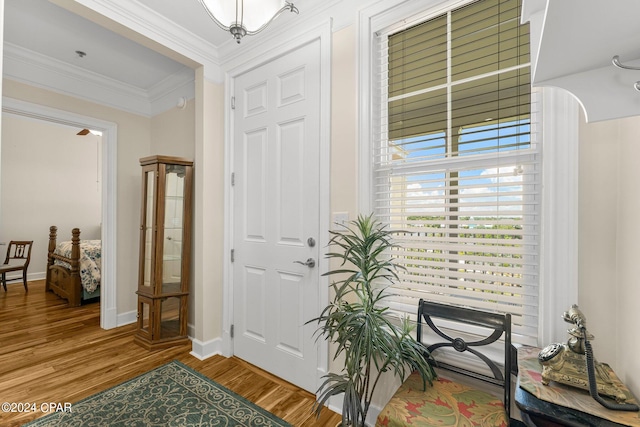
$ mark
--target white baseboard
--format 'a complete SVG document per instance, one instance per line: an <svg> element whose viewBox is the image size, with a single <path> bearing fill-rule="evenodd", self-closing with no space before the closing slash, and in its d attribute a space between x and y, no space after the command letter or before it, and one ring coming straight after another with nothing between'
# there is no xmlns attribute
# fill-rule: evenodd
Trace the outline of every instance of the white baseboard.
<svg viewBox="0 0 640 427"><path fill-rule="evenodd" d="M28 273L27 276L27 280L30 281L38 280L42 280L46 279L46 273L44 272L39 272L35 273ZM21 275L19 274L14 277L21 277Z"/></svg>
<svg viewBox="0 0 640 427"><path fill-rule="evenodd" d="M215 355L222 354L222 339L218 338L205 342L193 338L193 325L188 325L189 336L192 342L192 351L189 353L200 360L204 360ZM119 314L117 317L117 326L122 326L136 322L137 318L137 312L135 311Z"/></svg>
<svg viewBox="0 0 640 427"><path fill-rule="evenodd" d="M364 423L368 426L375 426L376 422L378 416L382 410L382 408L373 404L371 404L368 411L367 418ZM328 402L327 407L331 410L339 414L343 413L342 412L343 400L343 394L339 394L341 395L331 397Z"/></svg>
<svg viewBox="0 0 640 427"><path fill-rule="evenodd" d="M118 321L118 317L116 307L112 308L105 308L103 313L101 311L101 327L106 330L115 328L119 326ZM135 317L134 320L135 323Z"/></svg>
<svg viewBox="0 0 640 427"><path fill-rule="evenodd" d="M117 319L116 323L117 327L118 327L134 323L137 321L137 311L129 311L131 312L122 313L117 315Z"/></svg>
<svg viewBox="0 0 640 427"><path fill-rule="evenodd" d="M27 276L27 281L43 280L46 278L46 274L43 272L29 273L28 271ZM8 273L6 276L7 280L12 280L22 278L22 272L11 272L13 273Z"/></svg>
<svg viewBox="0 0 640 427"><path fill-rule="evenodd" d="M218 338L205 342L203 342L194 338L191 338L192 342L192 351L189 353L200 360L204 360L215 355L218 355L222 354L222 339Z"/></svg>

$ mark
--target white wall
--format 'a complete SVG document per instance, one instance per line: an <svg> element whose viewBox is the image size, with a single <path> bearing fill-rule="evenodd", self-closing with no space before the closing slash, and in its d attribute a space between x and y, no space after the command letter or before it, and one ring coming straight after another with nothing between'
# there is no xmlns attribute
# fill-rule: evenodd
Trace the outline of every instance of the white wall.
<svg viewBox="0 0 640 427"><path fill-rule="evenodd" d="M1 192L2 220L0 224L0 241L19 240L34 240L28 280L45 278L49 227L55 224L59 230L58 241L71 240L71 228L80 227L82 239L100 239L101 189L99 163L101 138L95 135L77 136L78 129L3 113L2 124L2 137ZM0 252L6 248L0 246Z"/></svg>

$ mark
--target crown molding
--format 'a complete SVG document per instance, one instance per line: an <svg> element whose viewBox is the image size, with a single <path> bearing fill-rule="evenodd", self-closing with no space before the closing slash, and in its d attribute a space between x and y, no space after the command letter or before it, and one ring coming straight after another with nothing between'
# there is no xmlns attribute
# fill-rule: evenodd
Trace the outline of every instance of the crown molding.
<svg viewBox="0 0 640 427"><path fill-rule="evenodd" d="M151 105L151 117L176 107L178 102L182 98L189 100L195 98L195 77L193 69L186 68L168 77L150 88L148 97Z"/></svg>
<svg viewBox="0 0 640 427"><path fill-rule="evenodd" d="M139 88L52 58L23 48L5 41L4 48L4 76L9 79L69 96L75 97L135 114L149 117L174 107L179 96L191 99L195 95L193 70L186 67L155 85L147 91Z"/></svg>
<svg viewBox="0 0 640 427"><path fill-rule="evenodd" d="M194 70L186 67L167 77L163 80L153 85L147 92L148 99L153 103L168 93L184 88L188 84L193 82L195 78ZM181 96L188 96L186 93Z"/></svg>
<svg viewBox="0 0 640 427"><path fill-rule="evenodd" d="M4 77L33 86L97 103L140 115L149 116L150 112L149 103L145 91L99 74L73 66L69 64L6 42L4 46Z"/></svg>
<svg viewBox="0 0 640 427"><path fill-rule="evenodd" d="M147 44L142 40L135 40L152 48L159 46L151 46L148 41L156 43L183 57L181 61L169 52L163 51L160 52L193 68L200 65L204 66L204 77L208 80L216 82L223 82L224 78L220 66L218 48L214 45L139 2L134 0L49 0L58 5L95 21L99 16L89 16L88 9L147 38Z"/></svg>

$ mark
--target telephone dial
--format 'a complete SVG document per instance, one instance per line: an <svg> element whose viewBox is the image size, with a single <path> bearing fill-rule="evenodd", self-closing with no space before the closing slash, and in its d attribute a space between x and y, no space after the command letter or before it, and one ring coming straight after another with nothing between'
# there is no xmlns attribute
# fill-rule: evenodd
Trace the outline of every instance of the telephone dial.
<svg viewBox="0 0 640 427"><path fill-rule="evenodd" d="M639 407L634 404L624 403L628 398L627 394L614 383L603 365L595 360L590 342L594 337L586 331L586 318L575 303L570 309L563 314L563 320L574 325L568 332L570 336L566 344L562 343L550 344L539 352L538 359L542 365L542 385L548 385L552 380L557 382L587 390L594 399L608 409L630 411L638 411ZM615 399L616 403L603 399L600 394Z"/></svg>

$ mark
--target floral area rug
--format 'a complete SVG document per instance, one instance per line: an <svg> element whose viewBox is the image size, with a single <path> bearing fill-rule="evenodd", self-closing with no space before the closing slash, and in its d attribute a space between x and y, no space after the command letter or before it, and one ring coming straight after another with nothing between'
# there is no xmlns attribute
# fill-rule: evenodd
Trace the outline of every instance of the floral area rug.
<svg viewBox="0 0 640 427"><path fill-rule="evenodd" d="M173 361L112 388L72 404L69 411L56 412L45 416L26 425L30 427L75 426L109 426L146 427L235 426L291 426L272 414L233 392L209 379L178 361Z"/></svg>

